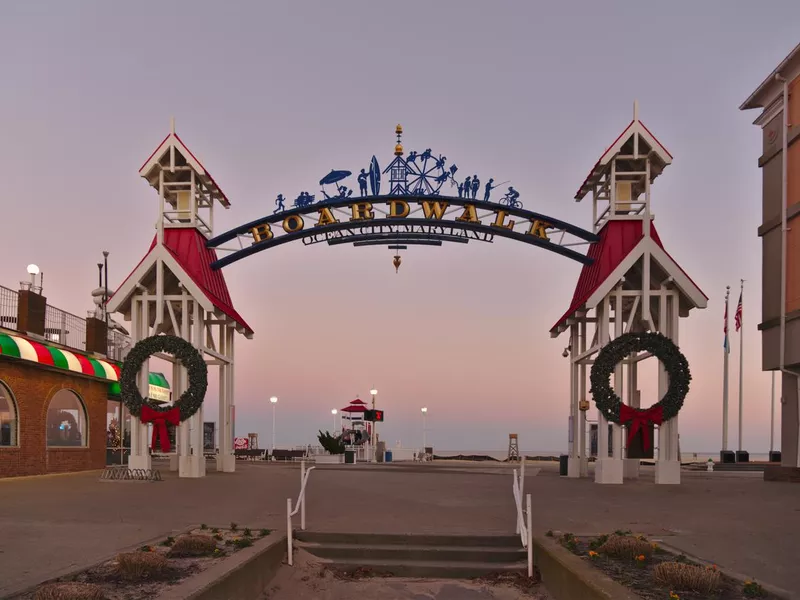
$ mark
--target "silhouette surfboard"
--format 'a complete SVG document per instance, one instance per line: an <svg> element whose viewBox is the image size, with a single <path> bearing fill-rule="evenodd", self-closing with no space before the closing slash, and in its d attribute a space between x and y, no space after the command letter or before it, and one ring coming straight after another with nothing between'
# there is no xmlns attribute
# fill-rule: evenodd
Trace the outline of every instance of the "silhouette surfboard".
<svg viewBox="0 0 800 600"><path fill-rule="evenodd" d="M372 195L376 196L379 195L380 189L381 172L378 163L377 159L374 155L371 160L370 168L369 173L369 178Z"/></svg>

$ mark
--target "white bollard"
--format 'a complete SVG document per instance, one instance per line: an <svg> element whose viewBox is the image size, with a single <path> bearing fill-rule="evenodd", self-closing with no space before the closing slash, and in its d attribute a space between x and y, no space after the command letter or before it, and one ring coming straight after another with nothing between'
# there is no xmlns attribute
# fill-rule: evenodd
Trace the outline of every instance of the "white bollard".
<svg viewBox="0 0 800 600"><path fill-rule="evenodd" d="M529 578L533 578L533 560L532 537L532 525L531 496L529 493L526 497L527 519L527 540L528 562L528 574Z"/></svg>
<svg viewBox="0 0 800 600"><path fill-rule="evenodd" d="M301 461L301 492L302 494L300 511L301 509L301 530L305 531L305 515L306 517L305 494L303 488L305 481L306 468L305 467L305 461Z"/></svg>
<svg viewBox="0 0 800 600"><path fill-rule="evenodd" d="M289 566L292 566L293 562L292 525L291 518L292 507L291 506L291 498L287 498L287 548L288 562Z"/></svg>
<svg viewBox="0 0 800 600"><path fill-rule="evenodd" d="M520 495L524 494L525 469L525 457L523 456L521 460L520 479Z"/></svg>
<svg viewBox="0 0 800 600"><path fill-rule="evenodd" d="M707 464L707 471L709 472L713 472L714 468L714 462L712 458L709 458Z"/></svg>

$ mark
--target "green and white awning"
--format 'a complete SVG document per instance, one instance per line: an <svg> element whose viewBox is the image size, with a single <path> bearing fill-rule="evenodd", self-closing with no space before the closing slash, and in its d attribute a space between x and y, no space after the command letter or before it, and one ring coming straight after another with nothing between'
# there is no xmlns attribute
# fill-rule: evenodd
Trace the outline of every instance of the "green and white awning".
<svg viewBox="0 0 800 600"><path fill-rule="evenodd" d="M119 381L121 365L115 362L95 358L47 345L15 335L0 333L0 356L38 363L43 365L109 381L109 396L118 397L120 393ZM149 373L149 397L156 401L170 401L170 386L163 374L153 372Z"/></svg>

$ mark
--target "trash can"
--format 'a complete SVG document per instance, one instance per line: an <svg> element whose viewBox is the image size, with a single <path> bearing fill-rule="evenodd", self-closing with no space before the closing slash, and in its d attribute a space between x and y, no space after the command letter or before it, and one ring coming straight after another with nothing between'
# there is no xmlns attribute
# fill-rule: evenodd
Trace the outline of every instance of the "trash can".
<svg viewBox="0 0 800 600"><path fill-rule="evenodd" d="M353 450L345 450L345 464L355 464L355 451Z"/></svg>
<svg viewBox="0 0 800 600"><path fill-rule="evenodd" d="M568 476L568 455L561 454L560 457L560 467L559 472L560 476Z"/></svg>
<svg viewBox="0 0 800 600"><path fill-rule="evenodd" d="M392 462L392 451L386 451L384 455L385 459L385 462Z"/></svg>

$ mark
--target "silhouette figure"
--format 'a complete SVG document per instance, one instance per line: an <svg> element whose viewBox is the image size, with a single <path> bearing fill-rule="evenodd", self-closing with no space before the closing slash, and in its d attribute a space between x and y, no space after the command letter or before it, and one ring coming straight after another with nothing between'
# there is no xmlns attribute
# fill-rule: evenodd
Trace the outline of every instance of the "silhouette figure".
<svg viewBox="0 0 800 600"><path fill-rule="evenodd" d="M477 195L477 193L480 187L480 182L477 175L473 176L471 191L472 189L472 198L475 199Z"/></svg>
<svg viewBox="0 0 800 600"><path fill-rule="evenodd" d="M490 194L492 189L495 189L492 185L493 181L495 181L491 177L488 182L487 182L485 186L485 190L484 201L488 202L490 198Z"/></svg>
<svg viewBox="0 0 800 600"><path fill-rule="evenodd" d="M406 160L407 163L415 163L415 161L417 157L418 156L416 151L411 151L408 156Z"/></svg>
<svg viewBox="0 0 800 600"><path fill-rule="evenodd" d="M471 179L468 175L463 184L463 197L465 198L469 198L470 193L471 189Z"/></svg>
<svg viewBox="0 0 800 600"><path fill-rule="evenodd" d="M357 178L360 188L360 196L362 197L367 196L367 185L368 175L365 170L366 169L361 169L361 171Z"/></svg>
<svg viewBox="0 0 800 600"><path fill-rule="evenodd" d="M285 210L284 199L282 195L283 194L279 194L276 199L275 203L277 207L273 212L273 214L275 214L284 210Z"/></svg>
<svg viewBox="0 0 800 600"><path fill-rule="evenodd" d="M458 196L459 198L463 197L464 184L463 183L459 183L457 186L458 192Z"/></svg>

